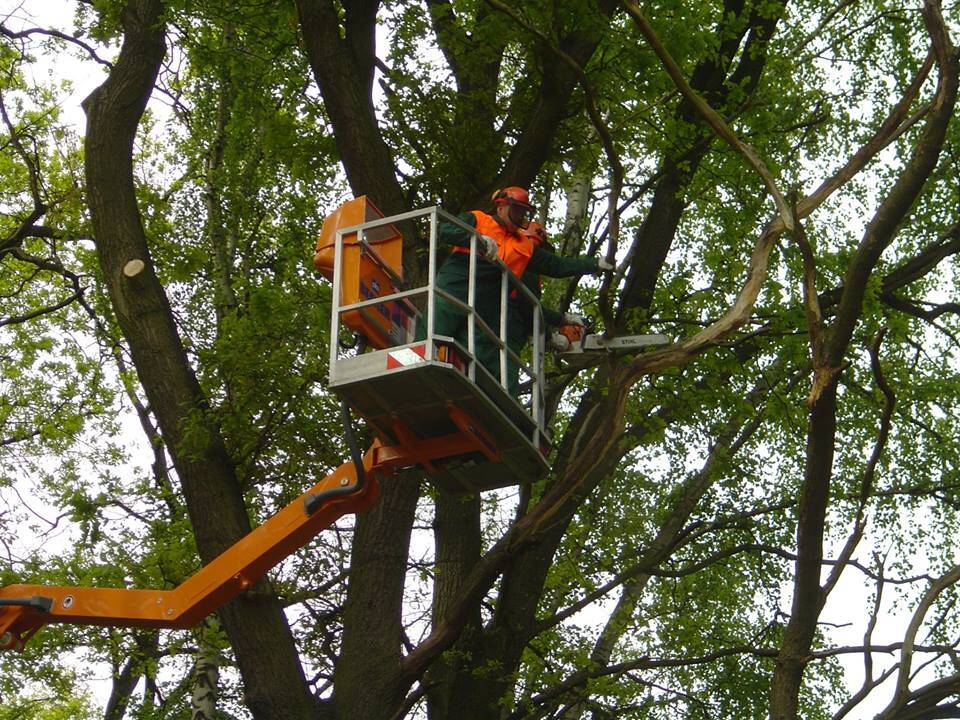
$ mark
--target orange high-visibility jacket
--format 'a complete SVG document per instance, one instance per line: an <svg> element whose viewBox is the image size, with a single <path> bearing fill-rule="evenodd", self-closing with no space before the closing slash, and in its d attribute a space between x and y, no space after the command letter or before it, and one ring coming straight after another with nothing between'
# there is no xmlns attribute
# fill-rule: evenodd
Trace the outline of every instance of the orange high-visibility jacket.
<svg viewBox="0 0 960 720"><path fill-rule="evenodd" d="M492 238L498 243L498 256L517 278L521 278L534 252L534 245L531 239L516 232L511 232L485 212L475 210L470 212L476 219L476 229L479 233ZM453 252L469 253L469 247L455 247Z"/></svg>

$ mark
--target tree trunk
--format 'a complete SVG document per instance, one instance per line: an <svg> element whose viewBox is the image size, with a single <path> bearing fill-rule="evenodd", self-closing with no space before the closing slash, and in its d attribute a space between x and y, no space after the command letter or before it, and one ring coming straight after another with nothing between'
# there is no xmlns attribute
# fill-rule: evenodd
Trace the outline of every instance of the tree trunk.
<svg viewBox="0 0 960 720"><path fill-rule="evenodd" d="M923 13L937 61L939 74L937 90L923 130L912 151L910 159L899 173L865 230L864 235L846 270L843 289L830 330L811 327L815 374L810 399L812 405L809 425L805 474L797 533L797 561L791 617L785 631L771 685L770 716L773 720L796 720L804 669L807 664L820 612L826 599L819 583L823 552L822 545L836 430L836 388L843 361L860 318L869 280L885 248L890 245L936 166L957 99L960 57L950 41L937 1L927 0Z"/></svg>
<svg viewBox="0 0 960 720"><path fill-rule="evenodd" d="M210 636L217 625L214 620L212 626L203 625L197 634L198 646L190 696L191 720L216 720L220 658L218 649L210 641Z"/></svg>
<svg viewBox="0 0 960 720"><path fill-rule="evenodd" d="M401 666L403 593L411 531L419 492L419 473L391 477L383 483L380 499L372 508L358 516L344 611L342 649L335 671L335 715L338 720L389 720L399 706L408 687L401 675Z"/></svg>
<svg viewBox="0 0 960 720"><path fill-rule="evenodd" d="M122 12L124 40L119 57L105 82L84 101L88 122L85 144L85 169L88 200L100 264L117 319L129 347L144 391L155 413L181 482L202 562L208 562L251 530L232 464L180 340L167 297L154 272L135 196L132 160L133 143L141 115L150 96L165 50L161 17L164 9L160 0L131 0ZM294 642L281 607L265 580L253 592L243 595L220 611L245 682L247 705L258 720L317 717L318 706L308 692ZM131 277L124 275L123 268L134 258L143 262L142 269Z"/></svg>
<svg viewBox="0 0 960 720"><path fill-rule="evenodd" d="M439 675L450 687L435 690L431 697L448 696L448 704L431 706L446 711L431 715L431 720L495 720L500 717L502 700L509 692L524 651L532 635L543 586L557 548L574 513L584 499L619 461L619 448L614 449L620 433L616 430L618 414L614 408L620 395L613 391L594 401L581 401L595 410L584 413L571 426L571 431L577 433L583 422L586 447L566 464L556 484L572 488L556 506L549 523L535 531L536 537L510 554L506 562L493 619L476 638L471 631L453 648L458 666L456 675ZM567 457L562 447L557 457ZM430 681L436 679L431 668ZM450 598L436 600L445 604ZM584 466L592 466L584 473Z"/></svg>
<svg viewBox="0 0 960 720"><path fill-rule="evenodd" d="M381 134L374 111L371 96L375 57L373 39L378 1L345 2L345 30L343 39L340 34L341 21L338 11L330 0L296 0L304 40L312 71L323 96L325 107L335 131L334 137L349 184L355 195L369 195L383 212L389 215L406 211L407 204L396 176L392 154Z"/></svg>
<svg viewBox="0 0 960 720"><path fill-rule="evenodd" d="M808 433L805 477L800 503L797 533L797 556L791 617L784 634L770 691L770 715L773 720L794 720L797 716L800 686L804 669L809 660L809 653L821 608L820 576L823 556L823 539L827 504L829 499L836 430L836 393L839 374L835 374L816 401L811 411Z"/></svg>
<svg viewBox="0 0 960 720"><path fill-rule="evenodd" d="M459 595L466 578L479 559L481 552L480 499L478 494L460 495L439 491L437 496L434 526L436 554L432 616L433 624L437 625L448 612L447 603ZM464 690L457 681L460 671L466 660L479 651L477 643L481 623L480 610L478 605L473 611L462 636L454 646L454 651L440 658L429 672L428 712L430 719L468 717L463 714L472 703L465 703Z"/></svg>

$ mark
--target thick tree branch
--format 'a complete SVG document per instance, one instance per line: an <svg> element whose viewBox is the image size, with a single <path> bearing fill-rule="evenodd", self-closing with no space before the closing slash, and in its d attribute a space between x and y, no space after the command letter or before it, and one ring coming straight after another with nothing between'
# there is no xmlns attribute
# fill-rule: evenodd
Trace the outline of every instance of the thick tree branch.
<svg viewBox="0 0 960 720"><path fill-rule="evenodd" d="M617 320L623 322L629 309L649 309L654 289L686 208L685 189L689 187L715 136L711 128L700 119L693 105L683 97L674 114L674 119L693 133L685 149L678 148L665 154L662 163L664 174L653 192L650 209L637 233L629 253L631 257L642 255L644 262L633 262L627 273ZM708 53L697 63L690 76L690 86L713 107L723 108L733 118L746 107L759 84L766 66L770 42L776 32L784 4L779 0L773 4L749 4L739 0L725 0L714 33L717 51ZM736 109L727 107L733 94L743 98ZM736 66L731 73L730 66L736 59Z"/></svg>
<svg viewBox="0 0 960 720"><path fill-rule="evenodd" d="M872 494L876 469L886 446L889 437L896 398L894 393L883 373L879 357L880 346L886 333L886 328L882 328L877 334L869 349L872 370L876 384L884 396L884 406L882 411L878 433L871 455L862 473L858 501L857 514L854 527L839 555L838 561L834 566L821 591L820 606L821 610L851 558L863 535L866 526L865 507Z"/></svg>
<svg viewBox="0 0 960 720"><path fill-rule="evenodd" d="M829 367L836 367L845 351L860 313L868 279L882 252L892 241L936 165L956 103L960 58L950 42L938 3L933 0L926 0L923 13L939 72L937 90L922 133L907 164L871 220L846 274L843 293L838 306L829 344L824 350L824 360Z"/></svg>
<svg viewBox="0 0 960 720"><path fill-rule="evenodd" d="M602 40L617 6L617 0L597 0L583 5L586 16L564 33L556 43L546 43L545 48L551 57L557 50L570 60L561 58L561 63L552 62L550 57L542 57L543 76L532 106L527 112L521 136L511 150L497 181L498 185L516 184L529 186L542 166L553 143L553 138L569 111L568 103L574 89L580 81L577 68L585 67Z"/></svg>
<svg viewBox="0 0 960 720"><path fill-rule="evenodd" d="M807 332L812 350L817 348L822 344L823 322L823 316L819 301L817 290L817 283L816 264L814 254L807 237L805 228L802 221L798 219L795 230L791 234L800 251L803 265L803 275L802 282L804 309L806 316Z"/></svg>
<svg viewBox="0 0 960 720"><path fill-rule="evenodd" d="M633 19L681 93L719 137L725 141L746 160L747 164L759 175L775 203L779 219L786 231L792 232L795 226L794 211L787 203L774 177L754 148L740 140L734 131L718 113L690 86L676 62L659 38L637 4L632 0L623 0L623 5Z"/></svg>
<svg viewBox="0 0 960 720"><path fill-rule="evenodd" d="M334 129L334 137L346 175L355 196L369 195L386 215L401 213L408 209L394 170L395 163L378 125L371 97L373 71L375 66L372 42L377 2L354 2L345 4L346 15L343 23L332 0L297 0L297 8L305 46L311 68L324 100L324 104ZM345 36L341 37L340 28L345 27Z"/></svg>
<svg viewBox="0 0 960 720"><path fill-rule="evenodd" d="M859 320L867 283L884 249L888 246L936 165L957 96L958 56L950 46L939 8L935 1L927 0L923 13L939 69L938 89L923 131L907 164L901 172L870 222L848 268L842 295L832 327L813 348L814 383L807 403L811 409L804 478L797 530L797 559L791 615L786 628L771 685L771 717L775 720L793 720L797 715L801 682L823 600L823 589L819 587L826 513L829 496L836 436L837 382L855 325Z"/></svg>
<svg viewBox="0 0 960 720"><path fill-rule="evenodd" d="M154 268L139 209L133 174L133 149L135 137L165 53L163 16L166 8L161 0L129 0L120 13L124 37L119 57L106 80L82 103L88 120L84 149L86 187L98 258L116 317L127 341L144 391L154 412L177 469L201 558L208 562L249 532L250 522L231 458L180 339L168 298ZM278 706L302 718L316 717L319 710L306 687L293 639L279 603L268 590L252 595L242 595L219 610L245 682L247 704L255 715L270 716ZM123 268L135 258L143 269L132 283Z"/></svg>
<svg viewBox="0 0 960 720"><path fill-rule="evenodd" d="M612 264L616 264L616 253L619 246L619 206L625 171L612 135L597 106L596 93L593 86L579 62L554 44L551 40L528 22L515 10L499 0L485 0L489 5L508 15L528 32L538 38L545 47L571 70L576 77L584 93L585 108L603 148L610 170L611 183L608 193L607 213L608 221L608 240L605 259ZM598 295L598 306L606 328L613 329L613 317L610 296L612 273L605 273Z"/></svg>

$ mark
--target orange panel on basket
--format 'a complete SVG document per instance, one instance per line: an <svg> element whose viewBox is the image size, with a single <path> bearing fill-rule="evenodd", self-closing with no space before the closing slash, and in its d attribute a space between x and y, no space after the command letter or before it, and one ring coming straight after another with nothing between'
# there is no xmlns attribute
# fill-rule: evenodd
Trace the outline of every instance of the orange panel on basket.
<svg viewBox="0 0 960 720"><path fill-rule="evenodd" d="M361 246L356 233L344 234L341 264L340 307L389 295L398 291L392 277L403 278L402 257L403 237L393 224L367 229L363 236L371 248ZM411 341L415 331L415 316L409 303L402 301L391 301L342 314L342 322L349 328L365 336L373 348L381 349ZM328 279L333 280L337 230L383 218L382 214L366 196L361 196L340 206L324 220L314 256L315 268Z"/></svg>

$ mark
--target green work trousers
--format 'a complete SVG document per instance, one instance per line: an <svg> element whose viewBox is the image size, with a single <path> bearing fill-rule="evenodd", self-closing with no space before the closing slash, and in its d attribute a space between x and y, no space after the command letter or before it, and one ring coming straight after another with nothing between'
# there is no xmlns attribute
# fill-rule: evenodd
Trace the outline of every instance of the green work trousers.
<svg viewBox="0 0 960 720"><path fill-rule="evenodd" d="M475 312L498 336L500 329L500 274L478 273L475 294ZM450 336L464 348L468 349L468 318L466 312L438 295L435 303L434 334ZM468 296L468 285L467 258L463 255L452 255L441 267L437 274L436 287L466 304ZM496 380L500 382L500 355L498 347L477 324L474 335L476 359ZM508 357L507 379L517 376L516 366L511 369ZM425 339L426 328L418 327L417 339ZM517 341L521 348L524 340L517 330ZM516 385L515 380L513 384L515 395Z"/></svg>

